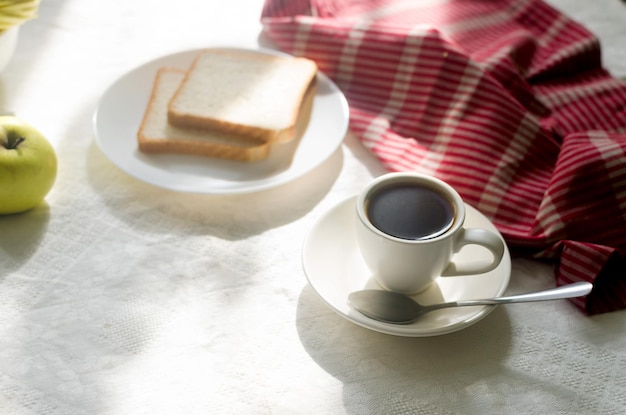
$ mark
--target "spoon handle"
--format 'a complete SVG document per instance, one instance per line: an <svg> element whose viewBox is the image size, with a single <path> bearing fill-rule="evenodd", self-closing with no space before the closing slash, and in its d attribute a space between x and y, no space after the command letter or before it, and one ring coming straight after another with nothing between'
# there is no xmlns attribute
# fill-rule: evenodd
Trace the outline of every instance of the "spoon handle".
<svg viewBox="0 0 626 415"><path fill-rule="evenodd" d="M456 306L487 305L491 305L512 303L541 301L561 299L578 297L586 295L590 292L593 286L588 282L579 282L564 286L532 293L486 299L457 301Z"/></svg>

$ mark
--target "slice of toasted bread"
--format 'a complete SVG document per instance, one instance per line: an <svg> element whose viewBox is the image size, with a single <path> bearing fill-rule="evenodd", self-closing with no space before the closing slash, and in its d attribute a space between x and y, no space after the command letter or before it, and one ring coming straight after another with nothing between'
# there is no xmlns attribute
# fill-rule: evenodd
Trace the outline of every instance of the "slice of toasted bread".
<svg viewBox="0 0 626 415"><path fill-rule="evenodd" d="M196 128L237 133L264 142L288 142L296 136L296 125L302 102L309 87L314 83L317 72L317 65L309 59L272 55L263 53L232 49L207 49L200 53L195 59L179 89L170 102L168 114L170 124L183 128Z"/></svg>
<svg viewBox="0 0 626 415"><path fill-rule="evenodd" d="M167 119L168 105L172 97L179 87L185 76L186 71L172 68L162 68L157 73L154 83L151 97L138 132L137 137L140 151L147 153L180 153L243 161L254 161L266 158L269 152L269 144L232 134L179 128L169 125Z"/></svg>

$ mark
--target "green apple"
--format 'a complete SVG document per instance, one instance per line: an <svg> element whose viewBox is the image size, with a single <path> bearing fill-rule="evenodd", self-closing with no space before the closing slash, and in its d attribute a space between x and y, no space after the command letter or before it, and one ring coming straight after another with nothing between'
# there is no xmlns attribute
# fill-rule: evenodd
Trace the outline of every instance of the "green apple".
<svg viewBox="0 0 626 415"><path fill-rule="evenodd" d="M43 135L33 127L13 116L0 116L0 214L9 214L21 212L31 209L41 203L52 187L56 178L57 170L57 158L53 147Z"/></svg>

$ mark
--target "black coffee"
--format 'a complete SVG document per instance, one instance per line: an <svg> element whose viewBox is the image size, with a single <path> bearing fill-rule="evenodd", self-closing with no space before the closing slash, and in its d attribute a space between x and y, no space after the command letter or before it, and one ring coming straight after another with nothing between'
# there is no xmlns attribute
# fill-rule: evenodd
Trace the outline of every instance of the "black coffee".
<svg viewBox="0 0 626 415"><path fill-rule="evenodd" d="M403 183L383 187L371 195L367 203L366 210L369 219L374 226L385 233L403 239L417 240L431 238L445 232L453 223L455 214L453 206L449 200L437 191L418 184Z"/></svg>

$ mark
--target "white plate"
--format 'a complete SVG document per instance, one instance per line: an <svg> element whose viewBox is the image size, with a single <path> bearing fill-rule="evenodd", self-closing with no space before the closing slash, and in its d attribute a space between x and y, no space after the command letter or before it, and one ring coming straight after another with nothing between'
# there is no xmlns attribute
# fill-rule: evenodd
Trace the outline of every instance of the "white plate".
<svg viewBox="0 0 626 415"><path fill-rule="evenodd" d="M493 310L493 306L477 306L443 309L429 313L414 323L407 325L396 325L372 320L359 313L349 305L348 296L351 292L366 288L382 289L371 277L371 273L363 262L355 237L355 197L350 197L330 210L317 220L305 239L302 255L304 271L311 286L328 305L340 315L357 324L372 330L393 335L412 337L422 337L440 335L460 330L477 322ZM495 270L487 273L460 277L439 277L426 291L412 297L423 304L466 299L474 299L500 296L508 286L511 270L511 259L507 248L500 264ZM467 204L465 227L482 228L498 232L492 223L482 214ZM467 246L457 254L460 261L482 255L491 255L483 247Z"/></svg>
<svg viewBox="0 0 626 415"><path fill-rule="evenodd" d="M190 50L165 56L142 65L122 76L108 88L102 97L93 119L96 141L106 156L121 169L135 178L160 187L178 191L209 194L243 193L261 190L283 184L304 174L323 162L339 147L347 131L349 112L346 99L336 85L322 73L318 74L317 92L314 98L310 121L299 142L272 145L270 157L262 161L248 163L183 155L147 155L139 152L136 139L136 134L148 102L157 69L166 66L186 69L200 50ZM258 49L258 53L285 55L279 52ZM292 153L293 157L285 157L285 153Z"/></svg>

